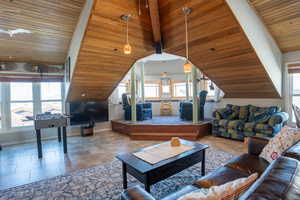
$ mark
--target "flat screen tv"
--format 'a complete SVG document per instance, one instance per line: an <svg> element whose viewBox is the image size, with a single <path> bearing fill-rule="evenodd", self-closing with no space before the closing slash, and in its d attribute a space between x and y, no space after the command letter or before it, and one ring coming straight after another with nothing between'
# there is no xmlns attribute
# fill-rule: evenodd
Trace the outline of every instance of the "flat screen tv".
<svg viewBox="0 0 300 200"><path fill-rule="evenodd" d="M108 121L108 102L106 101L99 101L97 102L70 102L70 121L71 125L81 125L92 124L97 122L101 122Z"/></svg>

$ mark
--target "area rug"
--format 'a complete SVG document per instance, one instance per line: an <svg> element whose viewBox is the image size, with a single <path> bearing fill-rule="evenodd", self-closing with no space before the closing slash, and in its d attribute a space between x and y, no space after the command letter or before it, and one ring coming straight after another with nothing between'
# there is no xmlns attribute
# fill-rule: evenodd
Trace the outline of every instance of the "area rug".
<svg viewBox="0 0 300 200"><path fill-rule="evenodd" d="M119 200L121 192L123 191L122 187L121 164L118 160L114 160L113 162L92 168L78 170L68 174L45 180L0 191L0 200L79 200ZM201 170L201 164L197 164L163 181L151 186L151 192L155 198L160 199L167 195L180 189L180 188L192 183L200 178ZM207 151L206 158L206 173L210 173L219 167L234 156L214 148L210 147ZM128 180L129 186L140 184L135 178L128 176Z"/></svg>

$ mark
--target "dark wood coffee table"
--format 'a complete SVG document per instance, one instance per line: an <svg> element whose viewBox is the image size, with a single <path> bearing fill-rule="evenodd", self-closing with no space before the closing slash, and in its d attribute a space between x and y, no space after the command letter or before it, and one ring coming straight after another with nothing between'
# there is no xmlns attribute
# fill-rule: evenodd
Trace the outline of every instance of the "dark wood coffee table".
<svg viewBox="0 0 300 200"><path fill-rule="evenodd" d="M146 191L150 192L150 186L173 175L178 173L183 170L188 168L200 162L202 163L201 168L202 176L206 175L205 174L205 151L208 147L207 145L203 145L198 143L180 139L181 143L194 146L194 148L190 150L171 158L159 162L153 165L145 161L140 159L131 153L118 154L116 157L118 159L122 162L123 186L124 189L127 189L127 172L145 185ZM156 146L162 144L157 144Z"/></svg>

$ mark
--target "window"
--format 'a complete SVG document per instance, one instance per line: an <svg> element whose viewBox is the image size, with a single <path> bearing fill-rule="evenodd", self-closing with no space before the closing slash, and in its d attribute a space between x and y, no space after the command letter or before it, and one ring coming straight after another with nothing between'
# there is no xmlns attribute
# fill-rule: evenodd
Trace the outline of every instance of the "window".
<svg viewBox="0 0 300 200"><path fill-rule="evenodd" d="M61 87L61 83L59 82L42 82L41 85L41 98L42 112L61 113L62 113L62 100Z"/></svg>
<svg viewBox="0 0 300 200"><path fill-rule="evenodd" d="M32 83L18 82L14 82L10 83L10 102L11 122L11 126L13 127L28 126L32 126L33 124L33 100Z"/></svg>
<svg viewBox="0 0 300 200"><path fill-rule="evenodd" d="M176 82L174 83L173 84L173 97L177 98L181 98L186 97L186 82ZM192 84L193 83L189 82L189 96L192 96L193 94Z"/></svg>
<svg viewBox="0 0 300 200"><path fill-rule="evenodd" d="M293 104L298 105L296 106L300 107L300 73L295 73L292 75L293 79L292 83L293 85L292 98ZM295 122L295 117L293 113L293 122Z"/></svg>
<svg viewBox="0 0 300 200"><path fill-rule="evenodd" d="M152 82L154 83L145 83L144 86L145 90L144 88L145 92L145 98L151 99L152 98L159 98L160 96L160 84L158 83Z"/></svg>
<svg viewBox="0 0 300 200"><path fill-rule="evenodd" d="M186 84L183 82L177 82L179 83L174 83L173 86L173 96L176 97L185 97L186 95Z"/></svg>
<svg viewBox="0 0 300 200"><path fill-rule="evenodd" d="M120 83L118 86L118 98L121 99L122 98L122 94L126 93L127 91L127 84L125 83Z"/></svg>

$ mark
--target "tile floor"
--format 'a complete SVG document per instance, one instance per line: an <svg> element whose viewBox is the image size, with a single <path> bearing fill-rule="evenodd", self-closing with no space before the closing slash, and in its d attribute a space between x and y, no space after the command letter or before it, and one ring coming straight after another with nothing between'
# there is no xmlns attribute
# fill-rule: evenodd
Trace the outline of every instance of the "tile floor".
<svg viewBox="0 0 300 200"><path fill-rule="evenodd" d="M103 164L112 161L116 154L135 150L154 144L162 142L160 141L133 141L124 135L110 131L103 131L105 132L100 132L91 137L68 137L68 154L63 155L62 145L55 140L43 141L43 159L38 159L37 154L36 144L32 143L5 147L0 152L0 190L53 177L64 174L68 172L83 168L87 168ZM227 139L212 137L214 136L206 136L206 137L199 139L198 142L210 145L232 154L240 154L246 152L246 146L244 143Z"/></svg>

